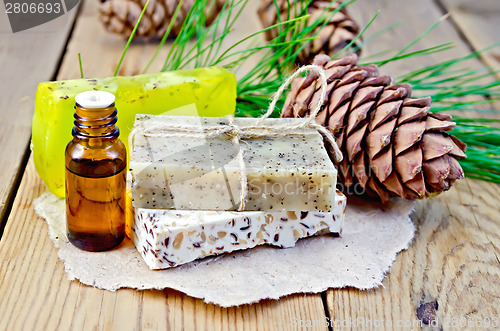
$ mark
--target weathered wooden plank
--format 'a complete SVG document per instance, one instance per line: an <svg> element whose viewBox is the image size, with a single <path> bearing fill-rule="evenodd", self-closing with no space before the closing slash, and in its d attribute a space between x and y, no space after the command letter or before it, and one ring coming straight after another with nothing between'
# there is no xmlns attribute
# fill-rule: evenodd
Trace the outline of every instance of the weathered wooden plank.
<svg viewBox="0 0 500 331"><path fill-rule="evenodd" d="M32 201L47 189L36 173L30 158L0 245L0 315L0 330L37 329L85 330L92 329L140 330L186 329L191 330L281 330L285 327L299 321L311 320L324 321L325 317L321 295L293 295L277 301L267 300L257 304L225 309L212 305L207 305L201 301L172 290L159 291L155 290L141 291L125 289L114 292L106 291L83 285L76 281L67 281L63 263L57 259L57 252L48 236L47 224L33 212ZM314 329L322 329L319 323Z"/></svg>
<svg viewBox="0 0 500 331"><path fill-rule="evenodd" d="M437 318L440 326L451 323L465 317L475 321L484 322L486 317L498 317L500 292L499 243L500 220L497 215L500 205L496 198L500 192L499 185L473 180L460 181L448 192L438 197L417 202L414 217L418 229L415 240L407 251L400 253L382 287L372 291L360 291L353 289L331 290L327 292L327 305L333 320L338 324L354 321L356 329L372 330L374 325L379 325L386 329L417 328L423 325L421 320ZM382 10L372 29L377 30L397 20L403 20L403 25L373 41L364 48L365 54L374 54L388 48L401 49L440 18L442 13L432 1L359 1L350 8L353 15L365 23L378 8ZM449 41L457 41L457 46L450 52L393 63L383 67L380 72L398 75L420 67L467 54L468 48L452 25L445 21L413 48L428 47ZM430 308L437 302L437 310L429 309L429 315L422 314L425 303ZM476 68L482 65L476 59L467 63Z"/></svg>
<svg viewBox="0 0 500 331"><path fill-rule="evenodd" d="M500 34L499 36L500 26L499 18L500 12L500 1L496 0L478 0L474 1L466 0L438 0L451 15L452 20L455 22L469 42L476 50L480 50L500 41ZM495 48L487 51L483 53L482 57L489 66L496 70L500 70L500 45Z"/></svg>
<svg viewBox="0 0 500 331"><path fill-rule="evenodd" d="M115 292L105 291L82 285L78 281L67 282L63 264L57 258L57 252L48 238L46 224L33 213L32 201L46 189L30 161L24 175L0 245L0 329L32 329L36 328L51 329L97 329L146 330L150 329L245 330L282 330L292 323L292 319L324 321L325 315L321 295L293 295L278 301L266 300L258 304L226 309L207 304L176 291L149 291L119 290ZM96 16L99 1L85 1L78 19L58 75L57 79L71 79L80 77L77 55L80 51L82 57L85 77L103 77L113 73L124 46L123 40L104 31ZM154 44L133 43L120 70L121 74L136 74L141 72L156 48ZM150 72L159 69L168 49L164 49ZM243 26L231 38L240 39L242 35L247 35L250 27ZM255 17L250 22L254 26L259 23ZM316 329L323 329L316 322ZM258 3L250 2L254 8ZM247 10L254 11L250 5Z"/></svg>
<svg viewBox="0 0 500 331"><path fill-rule="evenodd" d="M349 11L360 25L366 24L379 9L380 13L366 33L367 36L388 27L392 24L398 23L400 24L365 44L362 50L362 57L387 51L393 51L389 54L383 54L378 59L386 59L413 41L442 17L445 13L440 11L433 1L426 0L418 4L410 0L393 1L387 0L375 0L365 1L359 0L348 7ZM445 20L425 37L410 48L408 52L414 51L448 42L457 42L453 50L392 62L385 65L380 69L380 73L389 74L395 77L426 66L455 58L470 53L468 47L462 42L459 34L449 20ZM478 60L472 60L465 63L477 67L481 65Z"/></svg>
<svg viewBox="0 0 500 331"><path fill-rule="evenodd" d="M0 131L1 135L0 146L3 156L0 160L0 230L4 220L6 208L13 197L16 180L22 170L22 164L28 149L31 132L31 122L34 106L36 86L41 81L51 79L56 71L76 15L77 9L74 9L68 13L52 21L37 27L13 34L6 14L3 8L0 12L0 65L1 69L0 74L1 97L0 102Z"/></svg>
<svg viewBox="0 0 500 331"><path fill-rule="evenodd" d="M29 163L3 237L0 245L0 329L41 327L48 329L118 328L139 329L287 329L295 316L297 320L324 321L324 316L320 295L298 295L239 308L221 309L174 291L146 291L120 290L116 292L103 291L67 281L62 265L48 237L46 225L33 214L31 203L45 188ZM474 181L462 181L450 192L435 199L419 203L416 215L420 233L411 249L399 255L388 278L384 282L385 288L364 292L348 289L328 292L327 301L332 318L340 322L359 317L374 321L383 318L396 322L417 319L416 310L422 302L439 302L437 313L442 323L446 317L475 306L470 317L481 317L490 314L498 315L498 230L498 201L492 198L500 193L497 185ZM105 35L95 17L96 2L87 1L61 69L59 79L79 77L76 53L82 52L86 77L111 75L124 43L113 36ZM386 25L395 17L408 16L411 38L437 20L439 13L430 1L413 8L408 2L391 9L387 1L377 1L389 14L383 19ZM138 73L155 47L150 45L136 45L129 51L121 73ZM390 44L397 49L404 33L395 31L382 38L383 42L377 47L386 47ZM372 14L377 5L369 1L360 1L366 6L355 13L360 16ZM400 63L386 66L384 72L405 72L409 67ZM443 40L457 40L453 29L446 29L437 35ZM429 57L420 61L434 63L439 57ZM377 51L376 44L369 44L373 48L372 53ZM459 45L458 49L467 49Z"/></svg>
<svg viewBox="0 0 500 331"><path fill-rule="evenodd" d="M416 204L415 221L419 230L409 250L400 253L382 287L371 291L360 291L353 289L344 289L336 291L328 291L327 300L332 318L337 321L342 321L361 317L359 324L360 329L372 329L367 321L392 323L387 329L398 329L398 322L404 326L425 326L421 319L426 318L448 329L457 322L486 323L488 318L499 318L500 296L499 237L500 221L497 215L499 208L498 200L494 198L500 192L498 185L474 180L466 180L456 184L454 189L432 200L421 201ZM437 309L431 309L429 314L421 314L425 304L436 307L437 302ZM490 324L490 330L494 324Z"/></svg>

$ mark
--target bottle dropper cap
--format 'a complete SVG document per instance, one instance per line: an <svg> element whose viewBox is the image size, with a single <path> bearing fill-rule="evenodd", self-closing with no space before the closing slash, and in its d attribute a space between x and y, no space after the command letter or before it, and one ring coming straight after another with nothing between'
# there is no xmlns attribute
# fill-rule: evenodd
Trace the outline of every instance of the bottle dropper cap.
<svg viewBox="0 0 500 331"><path fill-rule="evenodd" d="M84 108L94 109L101 108L105 108L111 106L115 101L115 97L112 93L103 91L87 91L78 94L75 98L76 103L80 106Z"/></svg>

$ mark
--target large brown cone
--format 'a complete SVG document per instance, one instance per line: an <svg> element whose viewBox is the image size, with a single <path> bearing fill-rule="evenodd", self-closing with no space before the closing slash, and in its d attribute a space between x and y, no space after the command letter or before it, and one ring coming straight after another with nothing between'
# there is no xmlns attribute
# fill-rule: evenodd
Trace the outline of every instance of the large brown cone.
<svg viewBox="0 0 500 331"><path fill-rule="evenodd" d="M393 85L391 77L378 74L377 66L373 65L358 67L356 54L337 60L331 60L328 56L320 55L315 58L314 63L325 68L328 84L327 97L322 109L317 118L318 123L329 128L338 140L338 144L344 156L344 160L338 165L340 183L350 192L359 194L365 192L372 196L378 196L385 204L391 196L397 196L407 199L424 198L433 193L439 193L450 188L454 181L464 177L463 170L456 159L465 158L466 145L455 137L445 132L454 129L455 123L451 122L451 115L430 113L431 98L416 99L411 97L411 88L409 84ZM305 77L297 78L293 83L282 112L282 117L303 117L308 115L310 109L314 109L319 99L320 84L316 75L312 73Z"/></svg>
<svg viewBox="0 0 500 331"><path fill-rule="evenodd" d="M359 34L359 26L350 16L345 7L343 7L329 19L327 24L322 27L322 24L309 33L310 37L317 34L317 38L310 42L298 55L298 60L300 64L309 64L317 54L326 54L332 56L349 44ZM276 3L280 10L280 16L281 22L290 19L295 18L295 12L300 13L300 10L306 5L307 1L299 0L262 0L261 5L258 10L259 17L264 27L268 27L275 24L279 23L278 19ZM308 13L310 16L307 20L307 26L311 26L313 22L323 15L325 15L324 11L333 12L341 5L341 1L333 0L313 0L308 8ZM266 40L272 40L278 35L279 29L276 28L266 31ZM290 3L290 12L287 4ZM354 44L351 46L355 47L358 45Z"/></svg>
<svg viewBox="0 0 500 331"><path fill-rule="evenodd" d="M109 0L102 3L99 9L100 14L100 18L107 30L113 33L122 35L124 38L128 38L139 18L143 8L148 0ZM135 37L142 37L148 39L156 37L161 39L166 31L177 7L180 1L178 0L150 0L146 11L136 32ZM172 27L171 35L175 36L179 34L183 23L186 17L196 0L184 0L182 6ZM207 25L211 24L224 6L225 0L210 0L207 9Z"/></svg>

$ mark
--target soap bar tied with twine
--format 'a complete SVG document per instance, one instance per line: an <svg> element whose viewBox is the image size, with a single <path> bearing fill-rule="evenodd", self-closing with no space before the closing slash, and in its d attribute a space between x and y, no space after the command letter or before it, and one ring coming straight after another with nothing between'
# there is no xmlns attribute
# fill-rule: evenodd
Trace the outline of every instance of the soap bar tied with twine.
<svg viewBox="0 0 500 331"><path fill-rule="evenodd" d="M129 145L132 149L132 159L134 156L136 135L141 135L150 138L171 138L202 137L206 139L215 138L224 135L230 137L232 142L237 149L236 160L238 168L239 183L241 187L240 191L238 211L247 210L245 204L248 193L248 178L244 158L244 149L240 142L248 144L247 140L266 137L287 137L295 135L303 135L308 132L318 132L329 142L333 159L339 163L342 159L342 155L331 132L324 127L316 123L315 119L326 96L327 84L324 68L314 65L308 65L297 70L277 91L266 113L260 118L253 121L248 125L238 125L233 117L226 117L220 125L198 126L178 121L174 123L155 121L148 122L146 127L136 124L129 137ZM287 120L273 119L281 124L267 125L263 123L272 113L280 96L288 85L299 75L307 71L313 71L318 75L321 86L319 101L306 119ZM322 152L326 155L322 162L330 163L325 151ZM189 209L189 206L184 206L176 209ZM333 165L331 165L332 171L335 171ZM237 118L237 122L244 120Z"/></svg>

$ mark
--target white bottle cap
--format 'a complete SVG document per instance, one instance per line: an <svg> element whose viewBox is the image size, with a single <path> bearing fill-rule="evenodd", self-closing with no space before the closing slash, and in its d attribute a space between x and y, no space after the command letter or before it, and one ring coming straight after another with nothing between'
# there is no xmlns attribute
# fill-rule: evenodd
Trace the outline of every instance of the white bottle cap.
<svg viewBox="0 0 500 331"><path fill-rule="evenodd" d="M103 91L86 91L76 95L75 100L77 104L84 108L90 108L92 109L108 107L115 102L115 97L112 93Z"/></svg>

